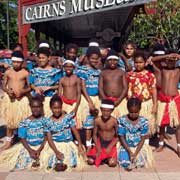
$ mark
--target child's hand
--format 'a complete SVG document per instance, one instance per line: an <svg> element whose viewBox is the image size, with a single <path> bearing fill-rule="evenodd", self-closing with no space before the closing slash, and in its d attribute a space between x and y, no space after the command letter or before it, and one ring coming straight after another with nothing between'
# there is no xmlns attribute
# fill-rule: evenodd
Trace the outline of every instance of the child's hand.
<svg viewBox="0 0 180 180"><path fill-rule="evenodd" d="M8 88L7 94L8 94L10 98L15 98L15 94L11 88L9 90Z"/></svg>
<svg viewBox="0 0 180 180"><path fill-rule="evenodd" d="M34 89L36 93L37 94L42 95L42 88L40 87L35 87Z"/></svg>
<svg viewBox="0 0 180 180"><path fill-rule="evenodd" d="M37 159L38 157L37 156L37 152L36 151L31 149L29 152L31 158L33 159Z"/></svg>
<svg viewBox="0 0 180 180"><path fill-rule="evenodd" d="M130 153L131 161L134 161L136 158L137 154L135 153L130 152L132 153Z"/></svg>
<svg viewBox="0 0 180 180"><path fill-rule="evenodd" d="M78 151L79 157L81 155L86 161L87 159L86 152L85 148L81 145L79 145L78 147Z"/></svg>
<svg viewBox="0 0 180 180"><path fill-rule="evenodd" d="M150 65L154 64L153 63L152 60L152 56L150 56L147 60L145 66Z"/></svg>
<svg viewBox="0 0 180 180"><path fill-rule="evenodd" d="M93 103L89 103L89 106L90 110L94 110L95 108L94 104Z"/></svg>
<svg viewBox="0 0 180 180"><path fill-rule="evenodd" d="M39 150L36 151L37 155L37 158L39 158L41 151Z"/></svg>
<svg viewBox="0 0 180 180"><path fill-rule="evenodd" d="M43 86L45 87L41 87L43 92L50 90L52 88L49 86Z"/></svg>
<svg viewBox="0 0 180 180"><path fill-rule="evenodd" d="M63 160L64 158L64 154L58 151L56 153L56 158L59 160Z"/></svg>

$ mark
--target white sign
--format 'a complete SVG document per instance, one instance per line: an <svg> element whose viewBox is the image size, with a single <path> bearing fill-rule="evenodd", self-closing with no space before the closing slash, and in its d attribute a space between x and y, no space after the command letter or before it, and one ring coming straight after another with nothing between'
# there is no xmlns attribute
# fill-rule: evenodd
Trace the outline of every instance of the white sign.
<svg viewBox="0 0 180 180"><path fill-rule="evenodd" d="M50 21L54 20L67 18L86 14L93 13L115 9L129 6L133 6L143 4L154 1L156 0L52 0L54 1L49 1L45 3L33 4L35 5L29 6L23 6L23 24L34 23L46 21Z"/></svg>

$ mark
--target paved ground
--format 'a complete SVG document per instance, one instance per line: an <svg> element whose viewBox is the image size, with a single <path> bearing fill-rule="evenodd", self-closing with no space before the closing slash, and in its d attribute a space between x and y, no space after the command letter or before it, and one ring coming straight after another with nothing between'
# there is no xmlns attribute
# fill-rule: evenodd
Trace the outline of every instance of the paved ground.
<svg viewBox="0 0 180 180"><path fill-rule="evenodd" d="M73 171L74 172L57 173L53 172L49 173L31 172L24 171L22 172L8 172L8 170L4 168L0 168L0 180L15 180L13 179L20 180L94 180L105 180L107 177L107 180L180 180L180 160L177 156L176 151L176 141L174 136L173 134L171 135L172 139L166 142L167 146L162 153L154 153L154 155L156 163L154 168L152 169L142 169L134 170L131 172L125 172L122 168L118 167L114 168L110 168L105 165L101 166L100 168L92 167L88 167L79 172ZM5 132L3 125L2 119L0 119L0 137L3 137ZM154 138L153 140L153 145L156 140Z"/></svg>

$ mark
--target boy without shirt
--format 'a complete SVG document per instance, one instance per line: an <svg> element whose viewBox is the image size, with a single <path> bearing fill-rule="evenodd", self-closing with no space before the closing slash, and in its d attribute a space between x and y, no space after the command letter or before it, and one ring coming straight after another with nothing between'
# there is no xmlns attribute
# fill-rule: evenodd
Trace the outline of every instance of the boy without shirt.
<svg viewBox="0 0 180 180"><path fill-rule="evenodd" d="M31 90L31 89L28 83L28 79L29 73L24 69L22 69L23 59L23 54L19 51L15 51L12 55L12 61L13 67L12 69L8 69L5 73L3 83L3 89L6 93L6 94L3 98L1 104L1 115L3 119L4 119L7 126L6 136L7 134L7 136L5 145L0 149L0 151L7 149L11 146L12 142L13 134L13 129L17 129L20 120L24 118L30 114L30 111L28 99L26 96Z"/></svg>
<svg viewBox="0 0 180 180"><path fill-rule="evenodd" d="M75 114L77 113L81 98L81 82L80 78L73 74L73 71L75 67L75 63L71 60L66 60L63 65L66 75L60 79L59 84L59 94L63 102L63 110L67 112L67 113L74 112ZM79 126L78 124L77 126Z"/></svg>
<svg viewBox="0 0 180 180"><path fill-rule="evenodd" d="M117 137L117 119L111 116L111 114L114 108L114 103L110 100L102 100L101 109L102 116L99 117L95 119L94 127L93 132L93 138L95 145L92 149L91 148L87 154L88 158L88 164L91 165L95 164L98 167L101 163L103 161L107 160L108 165L111 167L115 167L117 163L117 155L116 144L118 140Z"/></svg>
<svg viewBox="0 0 180 180"><path fill-rule="evenodd" d="M164 59L164 66L161 71L160 77L161 81L161 90L158 97L159 103L158 101L157 125L160 126L160 131L159 148L156 150L159 152L163 150L164 144L165 127L169 125L172 127L176 127L177 150L177 151L179 158L180 156L180 96L178 92L178 84L180 77L180 69L176 67L176 61L178 60L177 55L172 56L174 55L171 54Z"/></svg>
<svg viewBox="0 0 180 180"><path fill-rule="evenodd" d="M117 53L113 50L110 50L106 59L107 69L103 70L101 74L100 73L99 87L100 97L103 99L109 99L113 101L116 107L114 111L113 110L113 115L116 117L118 117L122 115L127 113L126 104L126 100L122 100L125 98L127 91L127 83L126 79L125 74L123 71L118 68L118 62L119 58Z"/></svg>

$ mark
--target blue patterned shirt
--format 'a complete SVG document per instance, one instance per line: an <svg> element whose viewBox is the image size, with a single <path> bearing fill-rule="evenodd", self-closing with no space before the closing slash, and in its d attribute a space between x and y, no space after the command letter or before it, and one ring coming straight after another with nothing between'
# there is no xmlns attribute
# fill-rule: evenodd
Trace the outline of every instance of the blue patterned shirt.
<svg viewBox="0 0 180 180"><path fill-rule="evenodd" d="M36 146L42 144L43 141L45 136L44 133L44 123L46 118L42 117L43 118L33 120L29 119L25 119L20 122L18 129L18 137L21 138L25 138L28 144L34 146Z"/></svg>
<svg viewBox="0 0 180 180"><path fill-rule="evenodd" d="M126 70L124 61L121 59L119 59L119 63L118 64L119 68L125 72ZM134 71L135 70L134 61L133 59L128 59L129 64L132 66L132 70Z"/></svg>
<svg viewBox="0 0 180 180"><path fill-rule="evenodd" d="M39 86L53 86L58 84L59 80L62 76L62 74L61 70L57 69L58 68L53 68L48 70L38 69L40 68L35 68L31 70L31 73L29 77L29 81L31 85L34 85L38 87ZM49 90L44 92L44 96L53 96L55 92L54 90ZM34 91L32 93L33 97L34 96L36 95Z"/></svg>
<svg viewBox="0 0 180 180"><path fill-rule="evenodd" d="M58 121L54 121L50 118L47 118L46 122L45 123L45 132L50 132L52 136L52 139L57 142L66 142L73 141L73 137L72 135L71 128L75 126L75 120L73 118L74 114L66 114L63 119L62 119Z"/></svg>
<svg viewBox="0 0 180 180"><path fill-rule="evenodd" d="M1 60L0 58L0 62L8 64L12 67L12 62L11 58L2 58Z"/></svg>
<svg viewBox="0 0 180 180"><path fill-rule="evenodd" d="M131 147L136 147L141 140L141 136L144 136L148 134L148 130L149 128L148 124L148 120L142 116L139 116L138 124L134 125L127 120L127 115L121 116L123 117L118 118L118 124L119 122L118 129L118 135L121 136L125 136L126 143Z"/></svg>
<svg viewBox="0 0 180 180"><path fill-rule="evenodd" d="M84 80L86 85L88 95L91 96L97 96L99 93L99 88L98 90L99 82L99 78L101 71L102 70L95 69L89 68L91 67L84 66L80 66L77 71L77 76Z"/></svg>

